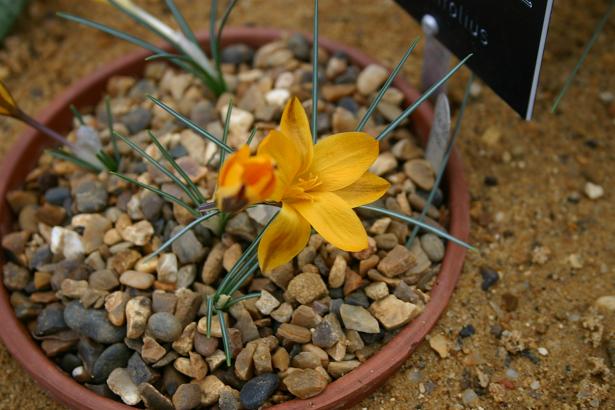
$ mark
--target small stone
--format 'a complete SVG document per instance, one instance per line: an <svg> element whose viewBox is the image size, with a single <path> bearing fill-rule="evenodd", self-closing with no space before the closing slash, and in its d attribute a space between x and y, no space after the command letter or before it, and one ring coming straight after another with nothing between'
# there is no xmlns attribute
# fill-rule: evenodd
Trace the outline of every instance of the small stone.
<svg viewBox="0 0 615 410"><path fill-rule="evenodd" d="M347 263L345 258L341 255L337 255L329 273L328 281L330 288L338 288L343 286L346 274Z"/></svg>
<svg viewBox="0 0 615 410"><path fill-rule="evenodd" d="M225 228L225 232L248 241L253 241L256 236L256 231L247 213L242 212L235 215L229 219L227 223Z"/></svg>
<svg viewBox="0 0 615 410"><path fill-rule="evenodd" d="M367 310L362 307L345 304L341 304L340 313L343 322L346 329L355 330L365 333L380 333L380 328L378 322Z"/></svg>
<svg viewBox="0 0 615 410"><path fill-rule="evenodd" d="M584 265L583 260L580 255L576 254L570 254L567 259L570 266L574 269L582 269Z"/></svg>
<svg viewBox="0 0 615 410"><path fill-rule="evenodd" d="M475 330L474 326L470 324L471 325L467 325L462 328L459 333L459 337L464 338L470 337L471 336L475 334Z"/></svg>
<svg viewBox="0 0 615 410"><path fill-rule="evenodd" d="M432 262L440 262L444 258L445 250L444 245L442 241L438 236L434 234L429 233L422 236L420 240L422 249L428 257Z"/></svg>
<svg viewBox="0 0 615 410"><path fill-rule="evenodd" d="M309 304L315 300L325 296L328 292L326 285L319 274L311 273L301 273L289 282L287 291L290 296L302 304Z"/></svg>
<svg viewBox="0 0 615 410"><path fill-rule="evenodd" d="M474 390L470 389L467 389L462 392L462 401L465 405L470 406L474 406L478 400L478 396Z"/></svg>
<svg viewBox="0 0 615 410"><path fill-rule="evenodd" d="M36 321L36 327L34 331L35 335L40 337L56 333L67 328L67 326L64 320L64 306L58 303L54 303L47 306L42 310Z"/></svg>
<svg viewBox="0 0 615 410"><path fill-rule="evenodd" d="M141 352L142 357L145 362L150 363L156 363L164 357L166 353L166 349L156 342L156 340L148 336L143 337L143 344Z"/></svg>
<svg viewBox="0 0 615 410"><path fill-rule="evenodd" d="M169 283L176 283L177 279L178 268L178 264L176 255L172 253L166 253L159 256L156 269L158 274L158 280L162 282Z"/></svg>
<svg viewBox="0 0 615 410"><path fill-rule="evenodd" d="M409 178L419 187L427 191L431 190L435 181L435 174L430 162L423 159L415 159L409 161L404 164L404 171Z"/></svg>
<svg viewBox="0 0 615 410"><path fill-rule="evenodd" d="M293 311L292 305L288 303L282 303L278 308L271 312L270 316L275 320L280 323L285 323L290 321Z"/></svg>
<svg viewBox="0 0 615 410"><path fill-rule="evenodd" d="M332 347L339 341L344 340L345 335L335 314L328 314L323 319L314 329L312 336L312 343L320 347L327 349Z"/></svg>
<svg viewBox="0 0 615 410"><path fill-rule="evenodd" d="M604 194L605 192L603 187L597 184L595 184L591 182L587 182L584 187L584 191L588 198L594 200L601 198Z"/></svg>
<svg viewBox="0 0 615 410"><path fill-rule="evenodd" d="M192 322L185 327L181 335L177 340L173 342L172 347L175 351L182 355L187 356L191 352L193 347L196 330L196 322Z"/></svg>
<svg viewBox="0 0 615 410"><path fill-rule="evenodd" d="M388 330L394 329L406 324L417 315L420 313L420 309L414 304L402 301L393 295L390 295L385 298L375 302L370 307L370 311L384 326Z"/></svg>
<svg viewBox="0 0 615 410"><path fill-rule="evenodd" d="M120 276L119 280L121 284L137 289L145 290L150 288L154 283L155 279L153 275L146 273L135 271L129 271L131 270L125 272Z"/></svg>
<svg viewBox="0 0 615 410"><path fill-rule="evenodd" d="M202 274L201 274L203 283L207 285L211 285L217 281L222 271L223 267L223 261L225 249L224 245L221 243L217 243L211 250L208 255L204 265L202 269Z"/></svg>
<svg viewBox="0 0 615 410"><path fill-rule="evenodd" d="M300 326L311 329L317 326L322 320L322 318L312 307L304 305L300 305L295 310L292 315L291 323Z"/></svg>
<svg viewBox="0 0 615 410"><path fill-rule="evenodd" d="M549 353L547 349L543 347L538 347L537 350L539 354L543 356L547 356Z"/></svg>
<svg viewBox="0 0 615 410"><path fill-rule="evenodd" d="M481 290L486 291L498 282L499 278L499 274L495 271L487 267L480 267L480 273L482 278Z"/></svg>
<svg viewBox="0 0 615 410"><path fill-rule="evenodd" d="M49 203L54 205L63 206L66 200L70 198L70 190L66 187L55 187L47 190L44 195L45 201Z"/></svg>
<svg viewBox="0 0 615 410"><path fill-rule="evenodd" d="M188 288L193 284L196 278L196 267L193 263L189 265L186 265L181 267L178 271L176 286L177 289Z"/></svg>
<svg viewBox="0 0 615 410"><path fill-rule="evenodd" d="M305 351L295 355L292 359L292 367L297 368L304 369L309 368L314 369L322 365L321 360L316 354L312 352Z"/></svg>
<svg viewBox="0 0 615 410"><path fill-rule="evenodd" d="M386 257L381 260L378 265L378 270L385 275L389 277L397 276L405 272L413 266L416 262L416 261L412 253L405 246L397 245L388 253Z"/></svg>
<svg viewBox="0 0 615 410"><path fill-rule="evenodd" d="M174 408L172 402L152 385L148 383L142 383L138 385L138 391L147 409L164 410L173 410Z"/></svg>
<svg viewBox="0 0 615 410"><path fill-rule="evenodd" d="M132 353L126 346L124 343L115 343L105 349L100 355L94 364L92 371L92 376L95 383L103 383L114 369L125 367Z"/></svg>
<svg viewBox="0 0 615 410"><path fill-rule="evenodd" d="M173 395L172 400L176 410L191 410L196 408L201 405L201 387L197 384L190 383L188 384L181 384L177 389Z"/></svg>
<svg viewBox="0 0 615 410"><path fill-rule="evenodd" d="M150 315L147 325L148 332L157 340L165 342L172 342L178 339L182 332L182 326L180 321L173 315L167 312L158 312Z"/></svg>
<svg viewBox="0 0 615 410"><path fill-rule="evenodd" d="M214 353L218 348L219 342L217 338L211 337L209 338L205 335L197 331L194 336L194 350L198 353L205 357L208 357Z"/></svg>
<svg viewBox="0 0 615 410"><path fill-rule="evenodd" d="M384 83L388 76L388 70L381 66L374 64L370 64L362 70L357 79L357 87L359 92L364 95L369 95L377 91L380 86Z"/></svg>
<svg viewBox="0 0 615 410"><path fill-rule="evenodd" d="M64 310L64 320L69 328L100 343L106 343L108 344L120 342L125 338L125 329L120 327L113 326L106 317L106 312L100 310L90 309L85 309L79 301L74 301L67 304Z"/></svg>
<svg viewBox="0 0 615 410"><path fill-rule="evenodd" d="M110 270L100 270L92 273L88 279L90 287L94 289L100 290L109 291L119 286L119 281L117 275Z"/></svg>
<svg viewBox="0 0 615 410"><path fill-rule="evenodd" d="M327 378L319 372L313 369L303 369L294 371L282 380L289 392L301 399L307 399L315 396L319 394L324 390L328 383Z"/></svg>
<svg viewBox="0 0 615 410"><path fill-rule="evenodd" d="M39 221L48 225L53 226L61 225L66 217L66 210L62 207L49 204L46 203L42 206L38 208L36 213L36 217Z"/></svg>
<svg viewBox="0 0 615 410"><path fill-rule="evenodd" d="M110 374L107 380L107 384L112 391L119 396L125 404L133 406L139 403L142 400L137 387L132 381L126 368L115 368Z"/></svg>
<svg viewBox="0 0 615 410"><path fill-rule="evenodd" d="M205 406L209 406L214 404L214 403L218 402L220 393L226 386L219 378L213 375L205 377L200 383L201 391L202 394L201 399L201 404Z"/></svg>
<svg viewBox="0 0 615 410"><path fill-rule="evenodd" d="M254 50L249 46L245 44L240 43L227 46L222 50L221 57L221 61L226 64L233 64L237 65L245 63L250 63L254 56Z"/></svg>
<svg viewBox="0 0 615 410"><path fill-rule="evenodd" d="M265 99L268 104L279 108L283 108L286 103L291 96L290 92L286 89L273 89L265 94Z"/></svg>
<svg viewBox="0 0 615 410"><path fill-rule="evenodd" d="M114 326L120 326L124 325L125 321L125 307L127 303L130 298L128 294L119 290L108 295L105 299L105 304L104 304L108 319Z"/></svg>
<svg viewBox="0 0 615 410"><path fill-rule="evenodd" d="M383 282L373 282L365 288L365 293L370 299L375 300L379 300L384 298L389 295L389 290L387 285Z"/></svg>
<svg viewBox="0 0 615 410"><path fill-rule="evenodd" d="M351 112L340 106L335 108L335 109L331 117L331 123L332 129L334 133L348 132L354 130L358 124L358 120L356 116Z"/></svg>
<svg viewBox="0 0 615 410"><path fill-rule="evenodd" d="M167 312L173 314L175 310L177 302L177 296L174 294L159 290L156 290L152 295L152 308L153 312Z"/></svg>
<svg viewBox="0 0 615 410"><path fill-rule="evenodd" d="M351 360L347 361L332 362L328 364L327 371L328 373L335 378L341 377L355 369L361 365L361 362L357 360Z"/></svg>
<svg viewBox="0 0 615 410"><path fill-rule="evenodd" d="M121 118L121 121L126 127L132 136L133 135L149 127L153 115L151 110L142 107L138 107L131 111L126 114Z"/></svg>
<svg viewBox="0 0 615 410"><path fill-rule="evenodd" d="M241 380L245 381L251 378L253 374L254 369L253 358L254 353L256 349L256 344L251 344L249 343L238 355L235 361L234 368L235 375Z"/></svg>
<svg viewBox="0 0 615 410"><path fill-rule="evenodd" d="M61 284L61 291L64 296L68 298L78 299L78 298L82 297L85 292L88 288L88 282L84 280L80 280L64 279Z"/></svg>
<svg viewBox="0 0 615 410"><path fill-rule="evenodd" d="M151 301L148 297L138 296L129 300L126 305L127 337L133 339L140 337L144 332L147 326L147 323L152 311L151 308Z"/></svg>
<svg viewBox="0 0 615 410"><path fill-rule="evenodd" d="M292 342L299 343L308 343L313 338L311 333L308 329L292 324L284 323L280 325L277 331L277 336L285 339Z"/></svg>
<svg viewBox="0 0 615 410"><path fill-rule="evenodd" d="M107 200L108 196L105 187L100 182L87 180L76 186L74 193L76 201L77 210L81 213L95 213L104 210L107 204Z"/></svg>
<svg viewBox="0 0 615 410"><path fill-rule="evenodd" d="M19 266L11 262L7 262L3 267L3 282L6 287L11 290L21 290L25 288L28 284L31 279L30 272L26 269Z"/></svg>
<svg viewBox="0 0 615 410"><path fill-rule="evenodd" d="M135 351L129 359L127 365L127 369L132 381L137 385L144 383L149 383L154 381L159 377L158 373L154 371L151 367L146 364L142 358L139 352Z"/></svg>
<svg viewBox="0 0 615 410"><path fill-rule="evenodd" d="M77 259L81 259L85 254L85 247L80 235L77 233L68 229L57 226L51 230L50 248L52 252L57 255L61 255L68 259L74 260Z"/></svg>
<svg viewBox="0 0 615 410"><path fill-rule="evenodd" d="M450 343L448 339L444 336L439 334L432 336L429 340L429 344L432 349L438 353L441 358L447 358L449 354Z"/></svg>
<svg viewBox="0 0 615 410"><path fill-rule="evenodd" d="M154 229L150 222L146 220L143 220L135 224L128 226L122 229L118 229L120 234L124 240L138 246L143 246L149 243L154 233Z"/></svg>
<svg viewBox="0 0 615 410"><path fill-rule="evenodd" d="M217 349L219 350L215 350L212 354L205 358L210 371L213 372L217 370L220 366L226 362L226 355L224 351Z"/></svg>
<svg viewBox="0 0 615 410"><path fill-rule="evenodd" d="M225 388L220 391L220 398L219 396L218 406L220 410L241 410L241 404L239 399L240 395L239 391L229 388Z"/></svg>
<svg viewBox="0 0 615 410"><path fill-rule="evenodd" d="M231 113L229 123L229 131L232 135L241 136L245 135L249 132L252 125L254 121L254 115L248 111L246 111L236 107L233 107ZM228 105L225 105L220 111L222 118L226 118L227 111L228 109Z"/></svg>
<svg viewBox="0 0 615 410"><path fill-rule="evenodd" d="M255 350L253 357L254 366L256 374L259 375L272 372L272 360L269 347L263 343L258 343Z"/></svg>
<svg viewBox="0 0 615 410"><path fill-rule="evenodd" d="M201 262L205 255L206 249L197 238L193 231L191 229L175 241L174 240L172 247L173 252L177 257L181 265ZM175 234L184 227L182 226L177 226L171 233Z"/></svg>
<svg viewBox="0 0 615 410"><path fill-rule="evenodd" d="M270 315L273 310L280 306L280 303L275 297L265 290L262 290L259 298L255 303L256 308L264 315Z"/></svg>
<svg viewBox="0 0 615 410"><path fill-rule="evenodd" d="M610 313L615 312L615 296L613 295L609 295L607 296L602 296L597 299L596 300L594 304L600 310L606 313Z"/></svg>
<svg viewBox="0 0 615 410"><path fill-rule="evenodd" d="M225 250L223 261L223 265L224 269L229 273L236 263L240 258L242 254L242 249L240 244L236 243Z"/></svg>
<svg viewBox="0 0 615 410"><path fill-rule="evenodd" d="M242 388L240 394L240 400L242 405L248 410L256 410L266 402L277 389L279 385L279 377L275 374L271 373L267 373L258 376L248 381Z"/></svg>

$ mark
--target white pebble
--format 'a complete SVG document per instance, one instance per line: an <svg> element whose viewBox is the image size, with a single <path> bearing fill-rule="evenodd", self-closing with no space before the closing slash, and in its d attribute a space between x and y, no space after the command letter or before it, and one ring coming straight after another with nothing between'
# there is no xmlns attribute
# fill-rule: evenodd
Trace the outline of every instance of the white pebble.
<svg viewBox="0 0 615 410"><path fill-rule="evenodd" d="M286 89L274 89L265 94L265 99L268 104L278 107L283 107L290 97L290 92Z"/></svg>
<svg viewBox="0 0 615 410"><path fill-rule="evenodd" d="M604 189L602 186L589 182L587 182L584 187L585 193L588 197L589 198L593 200L601 198L604 194Z"/></svg>
<svg viewBox="0 0 615 410"><path fill-rule="evenodd" d="M543 356L547 356L549 354L548 350L544 347L539 347L537 350L539 354Z"/></svg>

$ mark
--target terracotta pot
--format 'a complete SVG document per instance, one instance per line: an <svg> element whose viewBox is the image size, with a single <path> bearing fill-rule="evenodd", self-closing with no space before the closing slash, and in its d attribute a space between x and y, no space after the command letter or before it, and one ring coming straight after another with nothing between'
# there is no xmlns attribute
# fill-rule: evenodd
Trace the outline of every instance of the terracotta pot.
<svg viewBox="0 0 615 410"><path fill-rule="evenodd" d="M431 292L431 299L422 314L410 324L404 328L377 353L355 370L332 383L319 396L306 400L294 400L275 406L277 410L304 409L341 409L356 403L382 385L404 362L433 326L446 307L459 277L465 257L465 250L448 242L441 271ZM126 410L130 408L121 403L97 395L70 378L45 356L24 325L16 318L6 288L0 287L0 322L2 326L0 336L10 352L43 388L59 401L75 409L104 410ZM147 52L136 51L107 65L97 72L80 80L52 102L37 118L44 124L59 131L68 131L72 123L72 115L68 105L73 104L79 107L95 105L103 96L108 78L117 75L139 76L143 73ZM52 144L35 130L28 130L20 138L3 160L0 175L0 198L5 198L8 191L17 188L22 184L30 170L34 168L43 149ZM463 240L467 240L469 229L469 198L460 156L454 151L448 166L444 188L448 194L450 215L450 233ZM278 30L250 28L225 29L223 44L245 43L255 47L279 38L283 33ZM410 118L415 132L426 141L433 118L432 106L425 102ZM358 66L365 66L375 61L354 49L323 39L320 46L331 51L344 51ZM10 232L15 218L4 199L0 203L0 231L3 235ZM407 104L414 102L420 94L399 78L393 84L405 94ZM206 47L208 40L207 33L198 37Z"/></svg>

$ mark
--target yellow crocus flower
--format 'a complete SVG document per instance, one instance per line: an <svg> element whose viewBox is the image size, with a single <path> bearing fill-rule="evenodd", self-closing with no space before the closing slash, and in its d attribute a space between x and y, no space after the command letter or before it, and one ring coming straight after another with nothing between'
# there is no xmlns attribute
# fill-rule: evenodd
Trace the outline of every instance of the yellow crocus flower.
<svg viewBox="0 0 615 410"><path fill-rule="evenodd" d="M281 209L264 234L259 245L258 260L262 271L267 272L291 260L305 247L309 239L312 227L326 240L338 248L348 251L360 251L368 247L368 239L364 228L353 208L376 201L388 190L389 182L367 171L379 154L379 144L371 135L361 132L348 132L331 135L313 144L307 116L299 100L293 97L287 104L283 113L279 130L272 130L259 145L256 156L272 158L276 165L276 179L275 188L268 200L281 204Z"/></svg>
<svg viewBox="0 0 615 410"><path fill-rule="evenodd" d="M15 117L19 110L15 101L13 97L8 89L2 81L0 81L0 116L4 116Z"/></svg>

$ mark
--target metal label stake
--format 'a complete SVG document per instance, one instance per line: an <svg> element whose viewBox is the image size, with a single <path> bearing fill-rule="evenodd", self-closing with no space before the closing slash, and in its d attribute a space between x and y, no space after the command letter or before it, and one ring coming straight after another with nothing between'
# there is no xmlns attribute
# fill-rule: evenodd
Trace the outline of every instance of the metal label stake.
<svg viewBox="0 0 615 410"><path fill-rule="evenodd" d="M437 21L432 15L426 14L422 19L421 25L425 36L425 42L424 57L422 69L421 81L422 89L425 90L434 84L444 76L449 70L451 59L451 54L446 47L441 44L435 37L440 29ZM435 92L434 96L447 91L444 84Z"/></svg>

